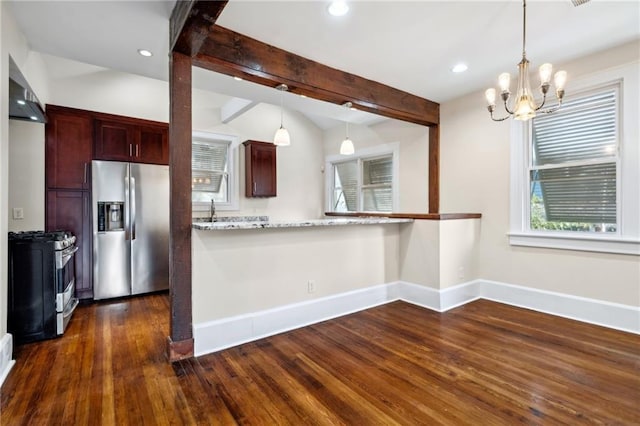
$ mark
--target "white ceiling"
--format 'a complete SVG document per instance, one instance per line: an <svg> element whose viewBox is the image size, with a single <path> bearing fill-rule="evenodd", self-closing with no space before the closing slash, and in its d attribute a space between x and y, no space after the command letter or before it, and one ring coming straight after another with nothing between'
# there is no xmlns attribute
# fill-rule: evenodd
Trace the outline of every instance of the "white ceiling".
<svg viewBox="0 0 640 426"><path fill-rule="evenodd" d="M520 0L500 1L349 1L350 13L337 19L326 12L328 1L255 1L231 0L217 20L220 25L321 63L371 79L437 102L442 102L494 84L496 76L503 71L515 72L521 54L522 6ZM104 67L165 80L168 74L168 20L175 1L50 1L11 1L12 11L32 48L37 51ZM527 55L534 68L543 62L560 63L623 43L640 37L640 2L636 0L621 1L595 0L575 8L569 0L543 1L530 0L527 6ZM272 89L246 82L236 82L225 76L199 71L194 74L194 86L227 95L279 104L279 93ZM315 118L324 117L344 120L344 109L289 95L285 100L287 107L301 109ZM450 68L459 61L467 63L470 69L462 74L452 74ZM154 51L154 57L144 58L136 53L140 47ZM354 112L349 120L365 122L370 115ZM327 127L332 120L325 121L322 127Z"/></svg>

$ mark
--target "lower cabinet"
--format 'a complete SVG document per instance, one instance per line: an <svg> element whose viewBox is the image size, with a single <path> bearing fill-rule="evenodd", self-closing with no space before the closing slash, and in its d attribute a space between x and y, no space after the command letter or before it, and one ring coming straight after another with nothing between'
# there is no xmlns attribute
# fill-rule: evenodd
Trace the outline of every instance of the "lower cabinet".
<svg viewBox="0 0 640 426"><path fill-rule="evenodd" d="M92 277L93 273L92 259L91 196L90 191L58 190L48 190L47 197L46 231L60 230L71 231L77 238L76 244L78 248L75 258L76 276L76 296L80 299L93 299Z"/></svg>

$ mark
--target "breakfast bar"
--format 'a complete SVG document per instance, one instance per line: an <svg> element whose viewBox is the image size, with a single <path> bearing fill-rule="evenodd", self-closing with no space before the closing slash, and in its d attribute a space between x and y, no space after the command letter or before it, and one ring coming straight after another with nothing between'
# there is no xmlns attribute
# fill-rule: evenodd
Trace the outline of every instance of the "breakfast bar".
<svg viewBox="0 0 640 426"><path fill-rule="evenodd" d="M333 218L313 219L303 220L271 221L265 216L259 217L249 217L244 220L235 220L239 218L218 218L220 220L204 222L197 221L192 224L193 229L202 230L221 230L244 229L288 228L298 228L336 226L359 225L377 225L388 224L411 223L414 219L373 217L345 218Z"/></svg>

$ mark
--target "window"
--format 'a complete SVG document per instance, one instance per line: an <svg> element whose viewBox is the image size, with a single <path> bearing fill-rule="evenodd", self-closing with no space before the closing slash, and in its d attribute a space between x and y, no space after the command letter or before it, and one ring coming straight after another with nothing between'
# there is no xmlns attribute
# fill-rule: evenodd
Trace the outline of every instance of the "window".
<svg viewBox="0 0 640 426"><path fill-rule="evenodd" d="M398 162L397 145L385 145L378 147L361 150L358 155L346 157L340 156L328 158L326 168L328 177L327 188L331 188L327 197L328 203L327 210L338 212L353 212L357 211L374 212L391 212L397 209Z"/></svg>
<svg viewBox="0 0 640 426"><path fill-rule="evenodd" d="M552 114L538 116L531 121L532 137L529 156L530 226L531 230L550 230L616 233L617 226L618 115L618 84L582 95L566 102L562 109Z"/></svg>
<svg viewBox="0 0 640 426"><path fill-rule="evenodd" d="M638 63L605 71L574 82L562 108L553 114L540 114L528 122L513 122L511 141L511 219L510 244L517 245L630 254L640 254L640 195L637 189L640 179L638 171L640 153L637 122L638 106Z"/></svg>
<svg viewBox="0 0 640 426"><path fill-rule="evenodd" d="M237 209L238 197L238 181L236 171L234 153L237 148L236 139L230 136L203 132L194 132L192 140L192 201L194 210L209 210L212 199L218 210L230 210Z"/></svg>

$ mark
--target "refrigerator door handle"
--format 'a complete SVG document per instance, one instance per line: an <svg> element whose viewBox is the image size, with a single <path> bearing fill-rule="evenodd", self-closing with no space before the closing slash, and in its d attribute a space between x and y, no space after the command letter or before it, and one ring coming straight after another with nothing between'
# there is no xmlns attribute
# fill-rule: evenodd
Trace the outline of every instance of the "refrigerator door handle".
<svg viewBox="0 0 640 426"><path fill-rule="evenodd" d="M130 177L130 199L131 221L131 240L135 240L136 238L136 185L134 177Z"/></svg>
<svg viewBox="0 0 640 426"><path fill-rule="evenodd" d="M130 199L129 194L130 182L130 178L128 174L128 168L125 176L124 189L125 194L124 195L124 228L125 240L130 240Z"/></svg>

